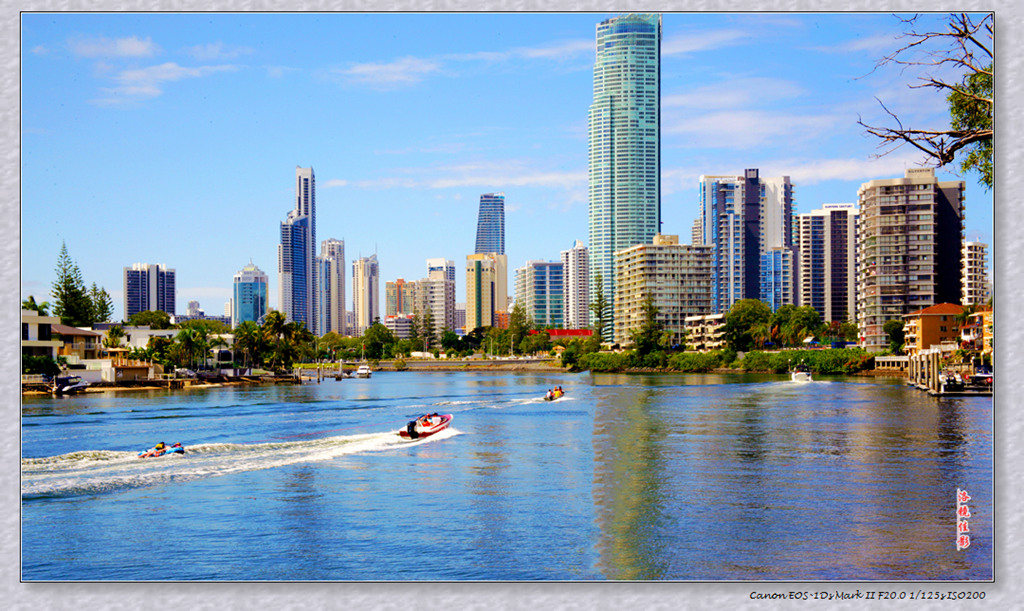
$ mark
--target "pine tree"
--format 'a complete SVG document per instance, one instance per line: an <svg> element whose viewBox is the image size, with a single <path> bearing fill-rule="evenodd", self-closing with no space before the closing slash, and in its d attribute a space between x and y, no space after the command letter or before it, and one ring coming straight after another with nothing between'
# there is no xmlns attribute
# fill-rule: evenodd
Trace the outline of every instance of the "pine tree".
<svg viewBox="0 0 1024 611"><path fill-rule="evenodd" d="M57 278L53 284L52 291L54 315L60 318L62 324L73 326L90 326L94 321L92 317L92 303L83 281L79 267L71 260L66 247L63 241L56 269Z"/></svg>
<svg viewBox="0 0 1024 611"><path fill-rule="evenodd" d="M91 303L91 317L93 322L105 322L109 321L113 314L113 304L109 295L104 288L100 287L93 283L90 289L89 296Z"/></svg>
<svg viewBox="0 0 1024 611"><path fill-rule="evenodd" d="M599 272L595 278L595 284L597 299L588 306L593 314L594 325L594 329L601 342L612 339L607 335L608 327L612 320L612 306L605 296L603 286L603 278Z"/></svg>

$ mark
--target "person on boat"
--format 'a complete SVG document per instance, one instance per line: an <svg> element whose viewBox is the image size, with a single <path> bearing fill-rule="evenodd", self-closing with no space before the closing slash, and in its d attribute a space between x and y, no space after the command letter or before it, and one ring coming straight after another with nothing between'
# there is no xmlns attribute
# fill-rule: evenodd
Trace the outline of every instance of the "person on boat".
<svg viewBox="0 0 1024 611"><path fill-rule="evenodd" d="M554 395L553 390L549 389L546 394L546 399L550 400L554 398Z"/></svg>
<svg viewBox="0 0 1024 611"><path fill-rule="evenodd" d="M160 452L166 449L166 446L164 442L160 442L156 444L156 446L152 449L156 452Z"/></svg>

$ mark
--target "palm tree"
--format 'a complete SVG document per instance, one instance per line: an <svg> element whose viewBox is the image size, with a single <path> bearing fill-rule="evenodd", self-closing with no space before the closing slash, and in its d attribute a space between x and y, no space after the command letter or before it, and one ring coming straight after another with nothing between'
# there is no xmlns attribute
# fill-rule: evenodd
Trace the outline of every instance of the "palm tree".
<svg viewBox="0 0 1024 611"><path fill-rule="evenodd" d="M34 311L38 312L40 316L48 316L48 310L50 306L49 302L36 303L34 296L30 295L27 300L22 301L22 309Z"/></svg>
<svg viewBox="0 0 1024 611"><path fill-rule="evenodd" d="M235 339L235 346L243 353L243 365L247 367L256 363L256 358L263 343L261 330L258 324L252 321L244 321L237 326L234 331Z"/></svg>
<svg viewBox="0 0 1024 611"><path fill-rule="evenodd" d="M772 327L767 323L760 323L751 328L751 336L757 348L762 349L767 341L772 337L772 330L778 327Z"/></svg>

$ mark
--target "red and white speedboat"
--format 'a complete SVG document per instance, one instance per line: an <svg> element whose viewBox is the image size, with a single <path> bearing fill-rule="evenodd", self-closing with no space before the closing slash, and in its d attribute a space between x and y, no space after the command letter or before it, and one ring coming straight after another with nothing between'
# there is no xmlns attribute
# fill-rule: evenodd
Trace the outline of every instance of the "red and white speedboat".
<svg viewBox="0 0 1024 611"><path fill-rule="evenodd" d="M408 423L404 429L400 430L398 434L404 439L421 439L435 434L447 428L450 424L453 418L452 414L440 415L436 413L422 416Z"/></svg>

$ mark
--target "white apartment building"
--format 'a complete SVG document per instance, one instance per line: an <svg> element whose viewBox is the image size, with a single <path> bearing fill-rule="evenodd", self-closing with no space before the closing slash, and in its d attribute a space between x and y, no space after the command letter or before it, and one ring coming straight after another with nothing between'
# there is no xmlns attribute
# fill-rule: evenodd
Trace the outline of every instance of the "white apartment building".
<svg viewBox="0 0 1024 611"><path fill-rule="evenodd" d="M379 269L376 254L369 257L363 257L353 262L353 307L355 322L354 332L361 336L380 316L379 283Z"/></svg>
<svg viewBox="0 0 1024 611"><path fill-rule="evenodd" d="M973 241L964 242L962 254L962 305L975 305L987 303L991 295L990 293L987 272L987 244Z"/></svg>
<svg viewBox="0 0 1024 611"><path fill-rule="evenodd" d="M585 329L590 327L589 306L589 249L576 239L572 248L560 253L563 269L563 324L566 329Z"/></svg>

